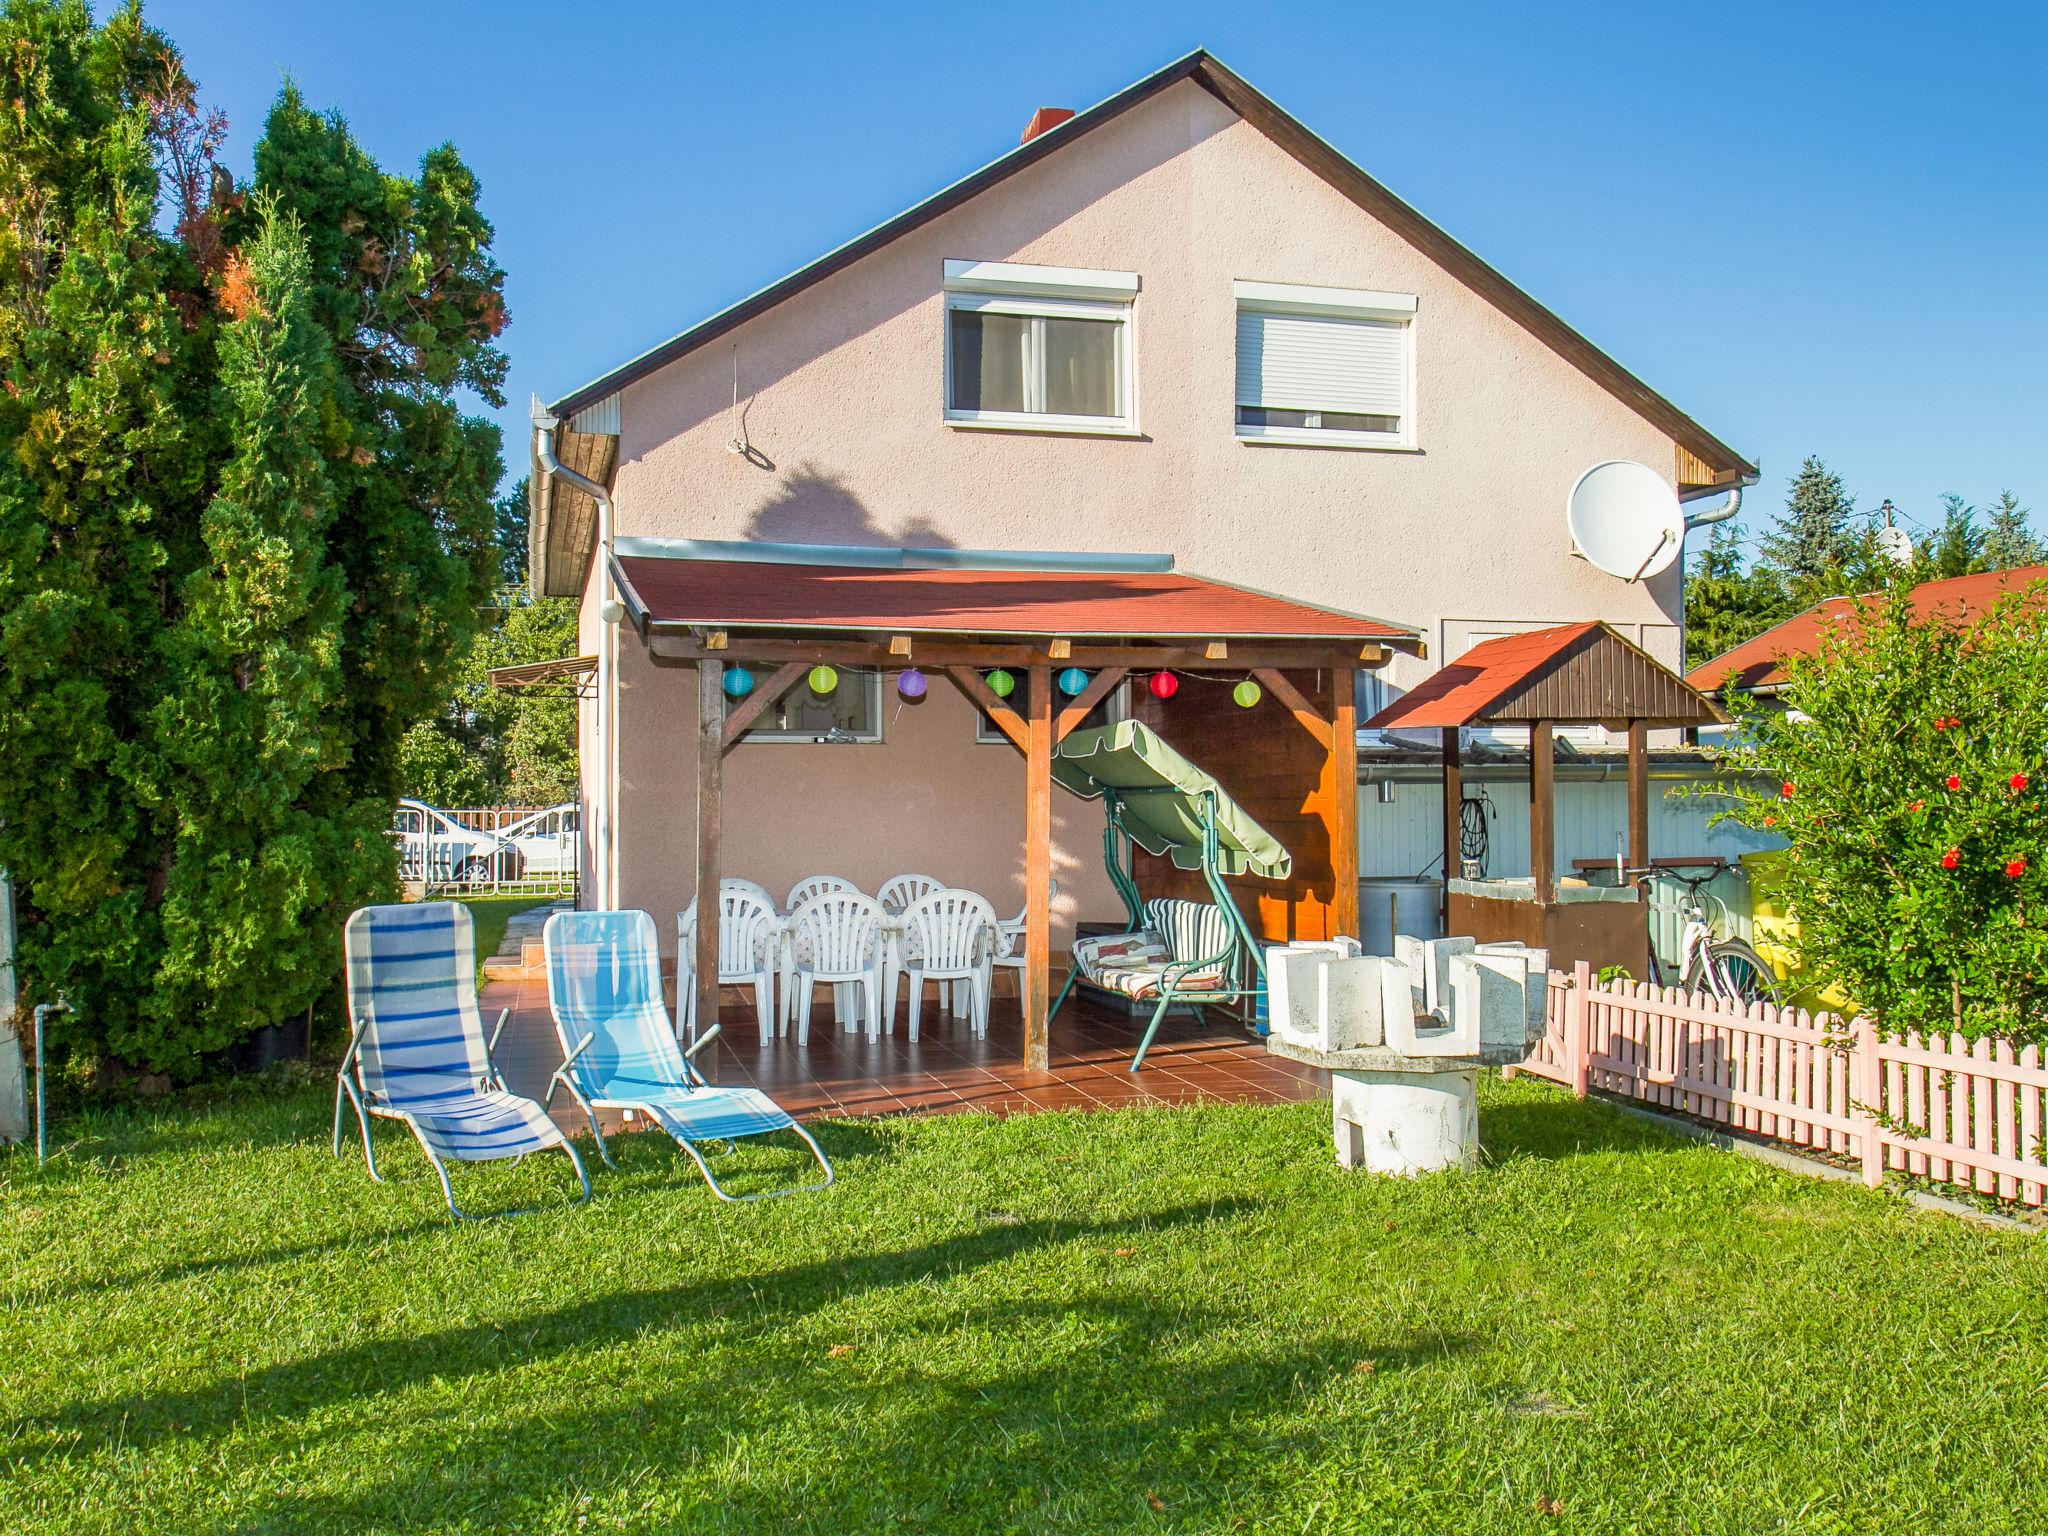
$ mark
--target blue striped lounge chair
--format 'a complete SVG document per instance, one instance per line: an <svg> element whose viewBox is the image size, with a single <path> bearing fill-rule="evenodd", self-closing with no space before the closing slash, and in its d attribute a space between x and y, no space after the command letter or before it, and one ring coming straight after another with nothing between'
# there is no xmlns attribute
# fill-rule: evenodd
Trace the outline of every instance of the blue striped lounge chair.
<svg viewBox="0 0 2048 1536"><path fill-rule="evenodd" d="M344 1098L355 1106L370 1176L381 1183L368 1122L372 1116L399 1120L409 1126L439 1177L451 1214L469 1220L455 1203L446 1164L522 1157L555 1146L566 1152L581 1185L579 1204L590 1197L590 1183L579 1156L539 1103L507 1090L490 1057L509 1010L501 1014L488 1042L483 1034L474 969L474 929L469 909L457 902L363 907L352 914L344 929L352 1039L339 1069L335 1101L334 1154L340 1155Z"/></svg>
<svg viewBox="0 0 2048 1536"><path fill-rule="evenodd" d="M597 1110L616 1109L647 1115L689 1153L715 1194L723 1201L757 1199L828 1186L835 1172L814 1138L771 1098L757 1089L708 1084L680 1049L664 1001L655 926L647 912L631 911L558 911L543 929L550 1006L565 1058L549 1088L550 1103L557 1088L566 1088L586 1113L606 1165L615 1168L598 1125ZM727 1193L713 1174L699 1147L704 1143L770 1134L787 1129L803 1139L824 1173L821 1181L742 1196Z"/></svg>

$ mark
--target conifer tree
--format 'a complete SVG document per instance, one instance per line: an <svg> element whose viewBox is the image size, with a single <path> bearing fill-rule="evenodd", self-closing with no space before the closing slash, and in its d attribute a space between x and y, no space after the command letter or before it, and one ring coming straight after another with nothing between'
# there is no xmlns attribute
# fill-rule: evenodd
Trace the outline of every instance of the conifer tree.
<svg viewBox="0 0 2048 1536"><path fill-rule="evenodd" d="M1804 604L1829 595L1855 554L1856 535L1851 523L1855 500L1845 492L1841 478L1814 455L1808 457L1790 483L1786 510L1761 540L1761 560L1783 580L1796 602Z"/></svg>
<svg viewBox="0 0 2048 1536"><path fill-rule="evenodd" d="M2048 549L2032 530L2028 520L2028 509L2021 504L2010 489L2003 491L1990 509L1984 531L1982 557L1988 569L2003 570L2048 562Z"/></svg>

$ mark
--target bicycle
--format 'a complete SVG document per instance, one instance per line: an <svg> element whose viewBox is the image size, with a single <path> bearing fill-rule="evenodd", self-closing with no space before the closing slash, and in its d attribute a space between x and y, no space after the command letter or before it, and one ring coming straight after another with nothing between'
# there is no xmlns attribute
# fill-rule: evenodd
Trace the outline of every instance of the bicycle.
<svg viewBox="0 0 2048 1536"><path fill-rule="evenodd" d="M1723 1000L1746 1004L1781 1002L1776 974L1751 944L1738 938L1717 938L1708 920L1706 887L1720 871L1705 867L1703 873L1681 874L1669 868L1627 869L1623 874L1649 898L1648 883L1662 875L1686 888L1679 906L1684 919L1680 942L1678 984L1691 991L1706 992ZM1653 932L1648 945L1649 975L1654 985L1670 985L1658 955Z"/></svg>

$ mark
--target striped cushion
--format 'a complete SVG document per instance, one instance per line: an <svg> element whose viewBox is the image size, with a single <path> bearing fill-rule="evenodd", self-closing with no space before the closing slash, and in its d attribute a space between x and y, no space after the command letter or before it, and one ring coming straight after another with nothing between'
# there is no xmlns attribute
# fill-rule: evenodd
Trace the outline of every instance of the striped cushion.
<svg viewBox="0 0 2048 1536"><path fill-rule="evenodd" d="M1183 963L1223 956L1233 945L1228 919L1216 905L1179 899L1157 898L1146 902L1143 909L1148 928L1161 936L1173 961ZM1178 986L1220 985L1222 966L1217 965L1179 979Z"/></svg>
<svg viewBox="0 0 2048 1536"><path fill-rule="evenodd" d="M658 1098L636 1100L635 1107L641 1109L677 1139L688 1141L727 1139L773 1132L795 1125L794 1118L760 1090L736 1087L702 1086L686 1093L669 1092Z"/></svg>
<svg viewBox="0 0 2048 1536"><path fill-rule="evenodd" d="M515 1156L562 1144L563 1136L535 1101L508 1092L486 1091L409 1112L406 1118L424 1144L447 1160L478 1161Z"/></svg>
<svg viewBox="0 0 2048 1536"><path fill-rule="evenodd" d="M1072 955L1084 978L1097 985L1108 985L1102 978L1109 970L1162 963L1171 957L1159 935L1146 931L1123 934L1077 938L1072 949Z"/></svg>
<svg viewBox="0 0 2048 1536"><path fill-rule="evenodd" d="M1134 964L1107 968L1090 979L1098 986L1134 999L1156 998L1165 985L1166 964ZM1196 990L1214 990L1222 985L1221 973L1210 971L1174 978L1175 994Z"/></svg>

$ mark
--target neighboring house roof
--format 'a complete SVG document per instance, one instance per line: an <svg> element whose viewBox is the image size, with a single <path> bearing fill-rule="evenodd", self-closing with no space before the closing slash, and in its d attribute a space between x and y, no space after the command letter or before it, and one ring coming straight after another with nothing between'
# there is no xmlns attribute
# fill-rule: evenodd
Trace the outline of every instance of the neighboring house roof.
<svg viewBox="0 0 2048 1536"><path fill-rule="evenodd" d="M1857 604L1869 598L1839 597L1828 599L1690 671L1687 680L1702 691L1717 691L1726 686L1764 695L1775 691L1786 682L1782 661L1816 652L1823 634L1835 624L1855 625ZM1914 587L1909 598L1916 615L1969 624L1986 614L2006 592L2048 579L2048 564L1925 582Z"/></svg>
<svg viewBox="0 0 2048 1536"><path fill-rule="evenodd" d="M1720 712L1683 679L1601 622L1585 622L1502 636L1477 645L1365 722L1368 728L1385 729L1515 724L1546 720L1555 723L1642 721L1668 726L1720 724Z"/></svg>
<svg viewBox="0 0 2048 1536"><path fill-rule="evenodd" d="M643 634L699 629L817 630L1053 637L1332 639L1416 645L1413 629L1172 571L1166 557L1027 556L955 550L850 550L827 546L766 546L764 559L745 544L681 540L682 556L654 552L663 540L621 540L613 559L629 614Z"/></svg>
<svg viewBox="0 0 2048 1536"><path fill-rule="evenodd" d="M1353 203L1407 239L1677 443L1689 471L1679 473L1681 492L1697 492L1754 480L1756 467L1205 51L1196 50L1086 110L1035 135L982 168L798 270L558 399L549 409L573 429L579 413L604 405L618 392L1055 153L1177 83L1190 80L1212 94ZM545 500L536 496L536 525L550 514ZM616 413L601 430L617 433Z"/></svg>

